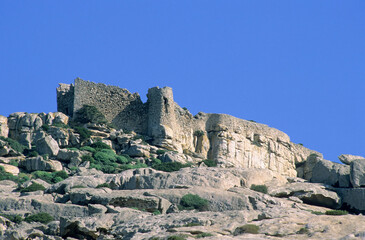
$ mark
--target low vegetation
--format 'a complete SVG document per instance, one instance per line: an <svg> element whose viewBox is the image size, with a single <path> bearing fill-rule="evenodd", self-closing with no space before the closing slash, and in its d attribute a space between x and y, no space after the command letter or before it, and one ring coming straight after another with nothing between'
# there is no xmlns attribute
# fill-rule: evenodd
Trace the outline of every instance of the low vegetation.
<svg viewBox="0 0 365 240"><path fill-rule="evenodd" d="M268 193L268 190L266 185L258 185L252 184L250 188L252 190L266 194Z"/></svg>
<svg viewBox="0 0 365 240"><path fill-rule="evenodd" d="M86 105L82 105L84 106L77 111L76 112L76 116L74 120L75 122L83 124L88 123L94 123L103 124L107 123L105 116L94 106Z"/></svg>
<svg viewBox="0 0 365 240"><path fill-rule="evenodd" d="M26 192L44 191L46 189L43 185L33 182L30 186L20 189L20 191L21 193Z"/></svg>
<svg viewBox="0 0 365 240"><path fill-rule="evenodd" d="M100 184L95 188L110 188L111 190L111 187L109 183L102 183L104 184Z"/></svg>
<svg viewBox="0 0 365 240"><path fill-rule="evenodd" d="M30 179L28 175L23 173L19 173L18 176L15 176L10 173L6 172L2 166L0 166L0 181L5 180L10 180L16 183L21 184L29 180Z"/></svg>
<svg viewBox="0 0 365 240"><path fill-rule="evenodd" d="M50 172L40 171L36 171L32 173L33 178L36 179L41 179L51 184L56 183L62 181L67 178L68 178L68 174L64 171Z"/></svg>
<svg viewBox="0 0 365 240"><path fill-rule="evenodd" d="M17 141L13 139L4 137L2 136L0 136L0 140L2 140L8 143L10 147L14 150L19 153L23 153L24 150L28 148L27 147L21 144Z"/></svg>
<svg viewBox="0 0 365 240"><path fill-rule="evenodd" d="M213 160L206 159L206 160L201 161L208 167L217 167L217 162Z"/></svg>
<svg viewBox="0 0 365 240"><path fill-rule="evenodd" d="M349 213L345 210L329 210L324 213L327 215L346 215Z"/></svg>
<svg viewBox="0 0 365 240"><path fill-rule="evenodd" d="M25 217L24 221L29 222L39 222L44 224L48 224L50 222L54 220L54 218L50 215L49 214L44 212L40 212L40 213L35 214Z"/></svg>
<svg viewBox="0 0 365 240"><path fill-rule="evenodd" d="M170 236L166 239L169 240L186 240L186 237L182 235L173 235L171 236Z"/></svg>
<svg viewBox="0 0 365 240"><path fill-rule="evenodd" d="M199 195L189 194L187 194L182 197L180 201L180 209L185 210L191 210L195 209L199 211L207 211L209 207L209 201L200 197Z"/></svg>
<svg viewBox="0 0 365 240"><path fill-rule="evenodd" d="M22 222L23 220L22 216L18 215L16 215L4 214L0 213L0 216L7 218L8 220L17 224Z"/></svg>
<svg viewBox="0 0 365 240"><path fill-rule="evenodd" d="M240 235L246 233L254 234L258 234L259 232L259 226L252 224L245 224L245 225L238 227L235 229L234 234L235 236Z"/></svg>
<svg viewBox="0 0 365 240"><path fill-rule="evenodd" d="M192 165L188 164L183 164L179 162L169 162L165 163L153 164L151 167L157 170L167 172L171 172L178 171L182 168L189 167Z"/></svg>

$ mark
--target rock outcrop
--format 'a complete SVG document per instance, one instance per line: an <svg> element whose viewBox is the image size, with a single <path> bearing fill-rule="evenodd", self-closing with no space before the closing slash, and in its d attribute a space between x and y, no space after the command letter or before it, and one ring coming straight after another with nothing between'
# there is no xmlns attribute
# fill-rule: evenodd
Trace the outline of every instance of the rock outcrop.
<svg viewBox="0 0 365 240"><path fill-rule="evenodd" d="M252 121L248 121L223 114L199 113L194 116L174 102L172 88L149 88L147 102L143 103L137 93L133 94L124 89L76 79L74 85L61 84L57 90L58 110L64 112L32 114L15 113L6 118L0 116L0 232L0 239L47 239L51 240L74 239L164 239L265 239L362 239L365 235L364 216L353 213L365 213L365 160L359 156L343 155L339 157L345 165L324 160L321 154L291 142L289 136L278 130ZM76 118L68 125L69 117L75 118L84 104L93 105L92 115L99 110L113 126L102 122L78 122Z"/></svg>
<svg viewBox="0 0 365 240"><path fill-rule="evenodd" d="M8 125L8 121L7 117L3 116L0 115L0 136L4 137L8 137L9 130Z"/></svg>
<svg viewBox="0 0 365 240"><path fill-rule="evenodd" d="M295 165L306 160L309 155L316 152L297 144L292 143L286 134L278 130L265 125L244 120L223 114L208 114L202 113L192 116L188 110L182 108L174 101L172 89L168 87L161 88L157 87L149 89L147 94L148 100L144 105L141 101L138 94L131 94L126 90L111 86L84 81L76 78L74 85L61 84L57 91L58 110L72 116L85 104L92 105L105 115L107 119L118 127L130 131L135 131L140 134L149 136L152 145L196 156L203 159L210 159L216 161L221 167L237 167L269 169L288 176L296 177ZM148 150L140 146L131 145L126 152L135 156L148 157ZM117 98L119 105L114 107Z"/></svg>

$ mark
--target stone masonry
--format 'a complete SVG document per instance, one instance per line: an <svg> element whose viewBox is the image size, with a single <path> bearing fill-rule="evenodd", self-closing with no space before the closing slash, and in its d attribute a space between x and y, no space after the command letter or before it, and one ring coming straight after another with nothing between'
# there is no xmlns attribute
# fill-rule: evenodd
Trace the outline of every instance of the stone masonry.
<svg viewBox="0 0 365 240"><path fill-rule="evenodd" d="M295 165L305 161L311 153L319 154L300 145L290 142L289 136L278 130L265 125L248 121L224 114L214 114L198 113L195 117L187 110L181 108L178 104L174 102L172 89L168 87L161 88L155 87L148 90L148 99L146 103L142 102L138 93L131 94L128 90L102 84L85 81L78 78L74 84L61 84L57 89L58 110L72 117L84 104L96 106L105 116L107 120L120 129L131 130L150 137L152 144L161 147L201 158L214 160L222 167L234 167L269 169L287 176L296 176Z"/></svg>

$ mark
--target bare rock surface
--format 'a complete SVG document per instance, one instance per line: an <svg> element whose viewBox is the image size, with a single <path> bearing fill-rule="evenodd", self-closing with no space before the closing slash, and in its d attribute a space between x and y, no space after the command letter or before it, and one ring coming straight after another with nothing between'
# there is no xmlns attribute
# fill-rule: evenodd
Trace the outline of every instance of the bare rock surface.
<svg viewBox="0 0 365 240"><path fill-rule="evenodd" d="M364 157L360 156L353 155L349 154L343 154L338 157L341 162L345 164L350 165L351 162L358 159L365 159Z"/></svg>
<svg viewBox="0 0 365 240"><path fill-rule="evenodd" d="M58 143L50 136L47 136L38 140L36 144L37 152L42 155L44 154L48 154L50 156L57 156L59 149Z"/></svg>
<svg viewBox="0 0 365 240"><path fill-rule="evenodd" d="M0 115L0 136L4 137L8 137L9 129L8 125L8 121L7 117Z"/></svg>
<svg viewBox="0 0 365 240"><path fill-rule="evenodd" d="M356 188L365 186L365 159L355 159L357 160L353 160L350 164L350 179L352 186Z"/></svg>
<svg viewBox="0 0 365 240"><path fill-rule="evenodd" d="M62 165L59 161L53 160L44 160L42 156L36 156L38 157L28 158L22 161L20 161L20 167L24 168L28 171L38 171L36 170L45 171L60 171L63 169Z"/></svg>

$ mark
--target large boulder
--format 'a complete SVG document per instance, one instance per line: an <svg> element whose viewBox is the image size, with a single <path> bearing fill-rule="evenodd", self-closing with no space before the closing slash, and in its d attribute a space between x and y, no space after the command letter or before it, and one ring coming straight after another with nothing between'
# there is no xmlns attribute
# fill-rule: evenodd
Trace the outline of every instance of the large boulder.
<svg viewBox="0 0 365 240"><path fill-rule="evenodd" d="M47 133L51 135L53 139L55 139L59 146L61 147L65 147L69 146L70 142L70 131L71 130L58 127L55 127L51 126L47 132Z"/></svg>
<svg viewBox="0 0 365 240"><path fill-rule="evenodd" d="M44 155L42 154L47 154L50 156L57 156L59 149L58 143L50 136L47 136L37 141L36 145L36 149L39 154Z"/></svg>
<svg viewBox="0 0 365 240"><path fill-rule="evenodd" d="M9 130L8 125L8 121L7 117L0 115L0 136L4 137L8 137Z"/></svg>
<svg viewBox="0 0 365 240"><path fill-rule="evenodd" d="M0 163L0 167L1 166L3 167L5 172L11 173L13 175L18 175L20 171L19 171L18 167L12 165Z"/></svg>
<svg viewBox="0 0 365 240"><path fill-rule="evenodd" d="M365 213L365 200L364 202L365 196L365 188L341 188L337 189L338 194L340 195L342 200L343 206L344 207L352 211L360 213Z"/></svg>
<svg viewBox="0 0 365 240"><path fill-rule="evenodd" d="M129 148L123 153L127 154L132 157L150 157L150 147L141 143L132 142L129 144Z"/></svg>
<svg viewBox="0 0 365 240"><path fill-rule="evenodd" d="M59 161L53 160L44 160L43 157L39 156L32 158L28 158L24 160L19 163L20 166L28 171L38 171L36 170L45 171L60 171L63 169L62 165Z"/></svg>
<svg viewBox="0 0 365 240"><path fill-rule="evenodd" d="M365 186L365 159L359 159L351 161L350 168L350 180L352 184L353 187L361 187Z"/></svg>
<svg viewBox="0 0 365 240"><path fill-rule="evenodd" d="M44 136L44 132L42 130L43 120L37 115L39 114L31 113L18 112L9 115L8 119L9 133L9 137L18 141L29 148L31 148L31 143L38 140Z"/></svg>
<svg viewBox="0 0 365 240"><path fill-rule="evenodd" d="M167 151L169 152L164 153L161 157L162 162L178 162L184 164L188 163L192 163L193 161L193 159L189 156L185 154L180 153L172 151Z"/></svg>
<svg viewBox="0 0 365 240"><path fill-rule="evenodd" d="M290 197L292 196L297 197L305 203L313 205L321 206L331 208L339 208L341 205L341 200L337 193L333 189L329 189L323 184L306 183L296 182L297 183L292 183L270 190L270 195L277 197Z"/></svg>
<svg viewBox="0 0 365 240"><path fill-rule="evenodd" d="M12 213L21 212L32 213L45 212L49 214L58 220L62 217L85 217L89 215L88 207L70 204L66 204L56 203L52 202L53 198L51 195L46 194L37 196L33 195L28 196L6 197L0 197L0 212L6 213L8 212Z"/></svg>
<svg viewBox="0 0 365 240"><path fill-rule="evenodd" d="M311 182L318 183L322 183L330 185L336 187L351 187L350 178L350 166L332 162L327 160L322 159L320 156L313 154L308 157L308 158L303 165L298 168L298 177L301 177Z"/></svg>
<svg viewBox="0 0 365 240"><path fill-rule="evenodd" d="M347 165L350 165L352 161L359 159L365 159L365 158L361 156L357 156L348 154L343 154L338 157L341 162Z"/></svg>
<svg viewBox="0 0 365 240"><path fill-rule="evenodd" d="M109 205L116 207L124 207L135 208L149 212L153 213L158 210L162 213L166 213L166 212L172 204L165 199L160 197L149 195L144 194L144 191L139 191L117 190L113 191L106 189L94 189L83 188L79 189L74 189L69 193L70 199L73 204L84 205L94 204Z"/></svg>
<svg viewBox="0 0 365 240"><path fill-rule="evenodd" d="M77 167L82 161L81 157L84 155L87 155L91 153L84 151L69 149L60 149L57 156L57 159L63 162L68 163L68 167Z"/></svg>

